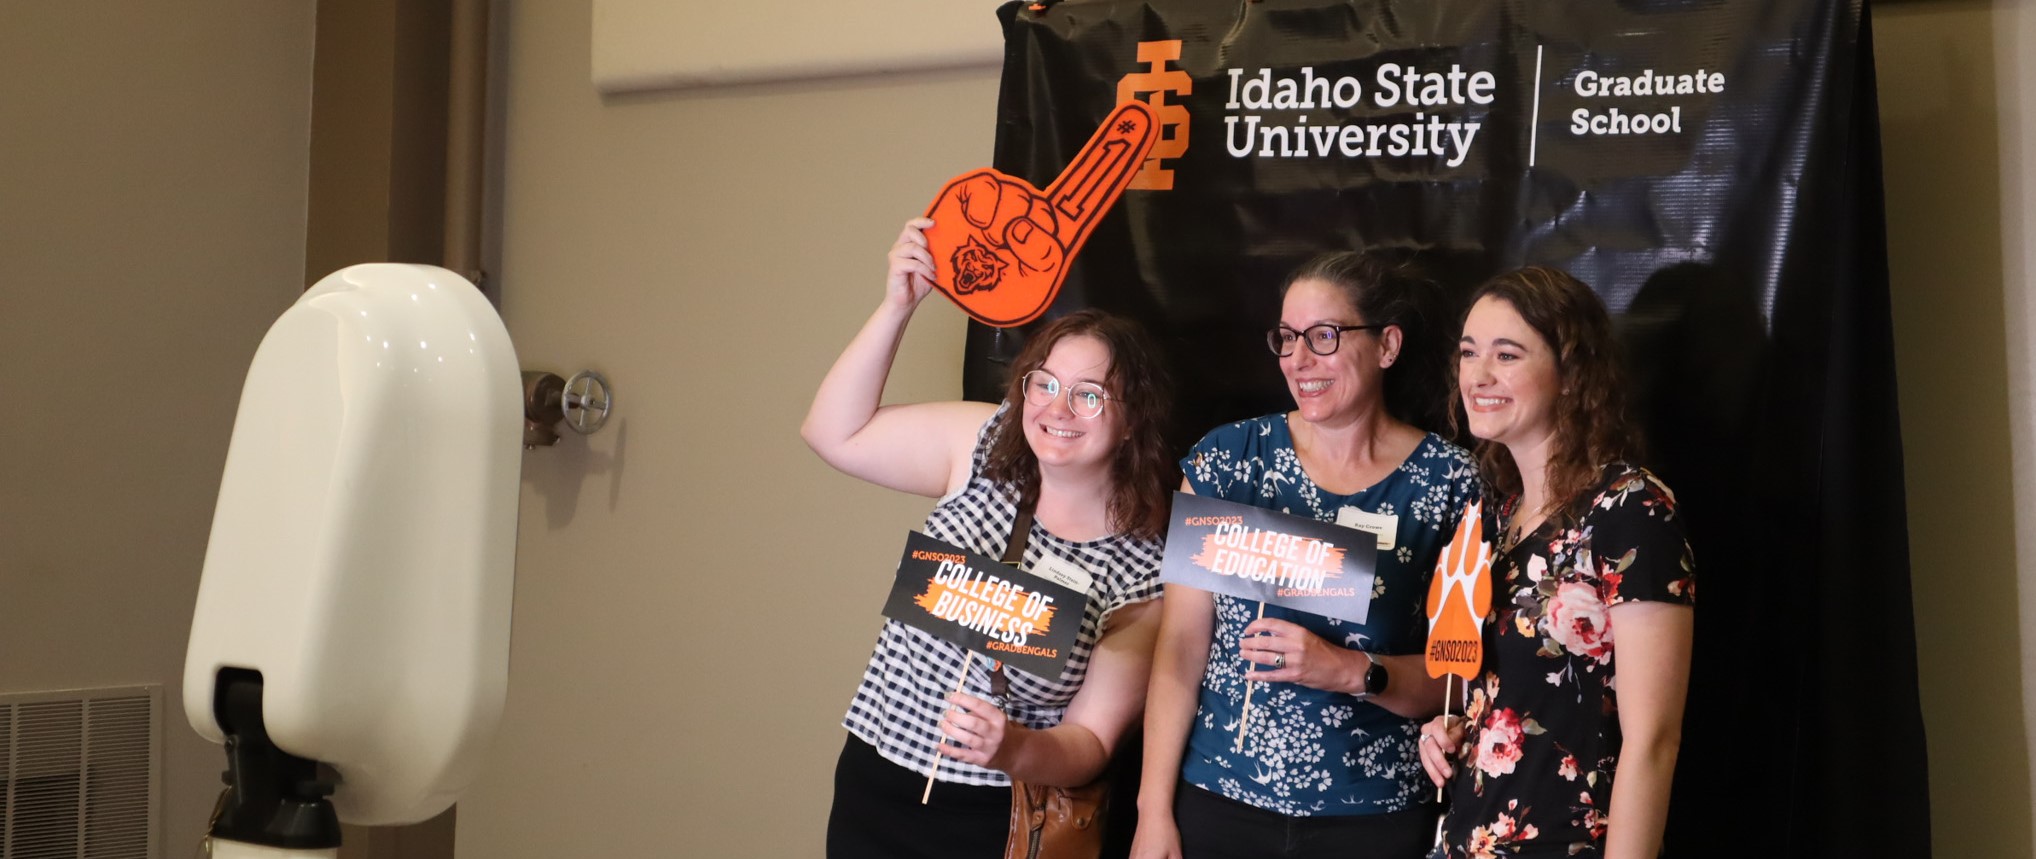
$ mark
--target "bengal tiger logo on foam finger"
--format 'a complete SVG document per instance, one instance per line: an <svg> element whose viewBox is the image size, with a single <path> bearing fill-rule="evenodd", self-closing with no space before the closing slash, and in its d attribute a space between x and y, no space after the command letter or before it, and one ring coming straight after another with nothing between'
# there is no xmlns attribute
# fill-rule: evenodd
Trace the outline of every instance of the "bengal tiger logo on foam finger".
<svg viewBox="0 0 2036 859"><path fill-rule="evenodd" d="M1007 263L1000 259L985 245L974 237L970 238L951 255L949 262L955 272L955 292L964 295L981 290L987 291L994 288L1000 282Z"/></svg>

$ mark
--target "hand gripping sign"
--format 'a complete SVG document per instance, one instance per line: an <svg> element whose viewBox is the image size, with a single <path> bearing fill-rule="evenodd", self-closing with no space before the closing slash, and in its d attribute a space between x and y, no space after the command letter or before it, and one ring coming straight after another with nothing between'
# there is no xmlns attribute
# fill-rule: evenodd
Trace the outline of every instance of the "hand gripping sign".
<svg viewBox="0 0 2036 859"><path fill-rule="evenodd" d="M1058 678L1073 651L1086 614L1088 594L913 531L908 538L883 615L961 647L966 651L954 691L962 692L976 653L1043 677ZM921 804L927 802L940 765L937 756L929 774Z"/></svg>
<svg viewBox="0 0 2036 859"><path fill-rule="evenodd" d="M1156 123L1150 108L1140 101L1128 101L1111 114L1063 172L1043 191L1020 179L992 169L977 170L949 180L925 215L935 223L925 234L935 263L934 285L977 321L996 327L1014 327L1034 320L1051 305L1067 277L1069 264L1098 222L1127 186L1154 144Z"/></svg>
<svg viewBox="0 0 2036 859"><path fill-rule="evenodd" d="M1160 579L1167 584L1179 584L1259 602L1259 618L1268 603L1344 621L1365 628L1373 589L1378 540L1375 534L1244 504L1179 492L1175 493ZM1234 749L1242 752L1249 725L1255 681L1246 680Z"/></svg>
<svg viewBox="0 0 2036 859"><path fill-rule="evenodd" d="M1425 604L1430 624L1425 663L1429 677L1462 677L1467 684L1475 679L1482 663L1482 625L1492 606L1490 572L1493 560L1490 545L1484 540L1481 502L1472 502L1465 509L1452 540L1441 553ZM1449 718L1453 689L1446 681L1444 719ZM1438 785L1437 802L1441 801L1442 791Z"/></svg>

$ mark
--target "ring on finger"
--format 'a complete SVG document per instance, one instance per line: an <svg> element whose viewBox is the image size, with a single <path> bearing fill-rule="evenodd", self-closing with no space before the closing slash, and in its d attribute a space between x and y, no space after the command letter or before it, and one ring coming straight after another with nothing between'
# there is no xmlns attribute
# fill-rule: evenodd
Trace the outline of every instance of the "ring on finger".
<svg viewBox="0 0 2036 859"><path fill-rule="evenodd" d="M1283 653L1276 653L1272 664L1276 669L1284 667L1286 661Z"/></svg>

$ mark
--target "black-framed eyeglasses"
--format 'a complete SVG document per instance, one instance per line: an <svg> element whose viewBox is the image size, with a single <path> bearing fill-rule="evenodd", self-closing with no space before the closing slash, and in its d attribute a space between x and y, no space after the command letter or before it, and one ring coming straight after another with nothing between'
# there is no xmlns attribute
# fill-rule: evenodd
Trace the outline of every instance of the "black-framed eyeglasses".
<svg viewBox="0 0 2036 859"><path fill-rule="evenodd" d="M1286 357L1293 354L1296 341L1305 339L1310 350L1316 355L1325 356L1334 354L1340 346L1341 333L1348 331L1379 330L1385 328L1385 324L1339 325L1325 323L1312 326L1298 331L1285 325L1281 325L1267 332L1267 345L1277 356Z"/></svg>
<svg viewBox="0 0 2036 859"><path fill-rule="evenodd" d="M1113 398L1100 386L1090 382L1081 382L1066 386L1051 373L1042 369L1029 372L1024 376L1022 385L1026 401L1032 406L1041 408L1049 406L1065 391L1068 397L1068 407L1073 414L1081 418L1097 418L1103 413L1105 402Z"/></svg>

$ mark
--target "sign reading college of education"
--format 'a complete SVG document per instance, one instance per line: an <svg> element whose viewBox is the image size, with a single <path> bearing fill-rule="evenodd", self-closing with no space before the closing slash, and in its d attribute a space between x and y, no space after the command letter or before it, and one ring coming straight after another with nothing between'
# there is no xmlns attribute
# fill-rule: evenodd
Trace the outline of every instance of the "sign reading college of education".
<svg viewBox="0 0 2036 859"><path fill-rule="evenodd" d="M1248 505L1176 492L1160 580L1360 624L1366 623L1374 587L1377 538L1370 533Z"/></svg>

